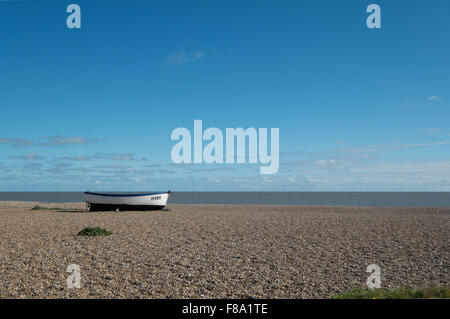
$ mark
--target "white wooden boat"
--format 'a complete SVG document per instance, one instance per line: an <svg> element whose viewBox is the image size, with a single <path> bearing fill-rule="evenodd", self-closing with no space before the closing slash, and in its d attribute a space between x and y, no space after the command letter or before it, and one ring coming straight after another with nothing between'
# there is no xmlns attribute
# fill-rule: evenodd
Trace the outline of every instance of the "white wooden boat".
<svg viewBox="0 0 450 319"><path fill-rule="evenodd" d="M97 211L120 210L124 211L135 210L153 210L162 209L166 206L170 192L171 191L166 192L133 194L135 193L103 193L85 192L84 196L87 206L90 211Z"/></svg>

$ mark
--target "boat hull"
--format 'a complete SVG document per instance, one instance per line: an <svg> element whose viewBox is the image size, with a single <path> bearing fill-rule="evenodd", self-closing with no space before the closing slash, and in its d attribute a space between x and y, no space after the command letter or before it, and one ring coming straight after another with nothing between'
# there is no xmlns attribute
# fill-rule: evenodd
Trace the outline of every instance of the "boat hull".
<svg viewBox="0 0 450 319"><path fill-rule="evenodd" d="M162 209L166 206L169 195L169 192L140 194L118 194L96 193L86 192L84 194L85 200L88 205L90 211L101 211L120 210L124 211L147 210L155 210Z"/></svg>

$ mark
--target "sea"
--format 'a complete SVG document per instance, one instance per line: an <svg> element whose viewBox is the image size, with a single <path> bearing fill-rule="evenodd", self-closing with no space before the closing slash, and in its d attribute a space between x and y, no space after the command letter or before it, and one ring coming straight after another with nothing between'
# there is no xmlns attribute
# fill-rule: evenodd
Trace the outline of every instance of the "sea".
<svg viewBox="0 0 450 319"><path fill-rule="evenodd" d="M401 207L399 206L414 207L450 207L450 192L171 192L168 203L183 204L239 204L262 205L285 205L354 206ZM83 202L83 192L0 192L0 201L26 201L49 202Z"/></svg>

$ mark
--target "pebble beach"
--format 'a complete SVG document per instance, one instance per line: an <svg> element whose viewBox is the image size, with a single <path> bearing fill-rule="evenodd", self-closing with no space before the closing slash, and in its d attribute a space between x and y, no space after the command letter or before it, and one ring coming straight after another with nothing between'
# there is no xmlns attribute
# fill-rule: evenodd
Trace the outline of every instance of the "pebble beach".
<svg viewBox="0 0 450 319"><path fill-rule="evenodd" d="M358 288L365 288L368 275L367 265L374 264L381 266L381 288L420 287L450 287L449 260L450 208L411 208L235 205L193 205L171 204L168 211L132 212L86 212L84 203L64 203L0 202L0 298L327 298ZM72 264L80 266L81 288L67 288L67 267ZM97 226L110 230L113 234L103 237L76 236L83 228ZM32 210L37 205L45 209Z"/></svg>

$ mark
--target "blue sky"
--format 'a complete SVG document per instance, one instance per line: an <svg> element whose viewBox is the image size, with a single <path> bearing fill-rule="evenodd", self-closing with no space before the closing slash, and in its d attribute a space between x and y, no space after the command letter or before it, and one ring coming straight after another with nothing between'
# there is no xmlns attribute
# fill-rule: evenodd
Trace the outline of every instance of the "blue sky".
<svg viewBox="0 0 450 319"><path fill-rule="evenodd" d="M253 1L199 1L99 1L23 0L0 2L0 191L165 190L185 190L388 191L450 191L450 29L448 0L416 1L322 1ZM184 126L192 131L194 119L202 119L204 128L280 128L280 169L276 175L259 175L260 164L173 164L170 155L175 142L169 139L173 129ZM371 2L381 6L382 29L371 30L366 27L366 8ZM81 6L82 29L68 29L66 8L72 2Z"/></svg>

